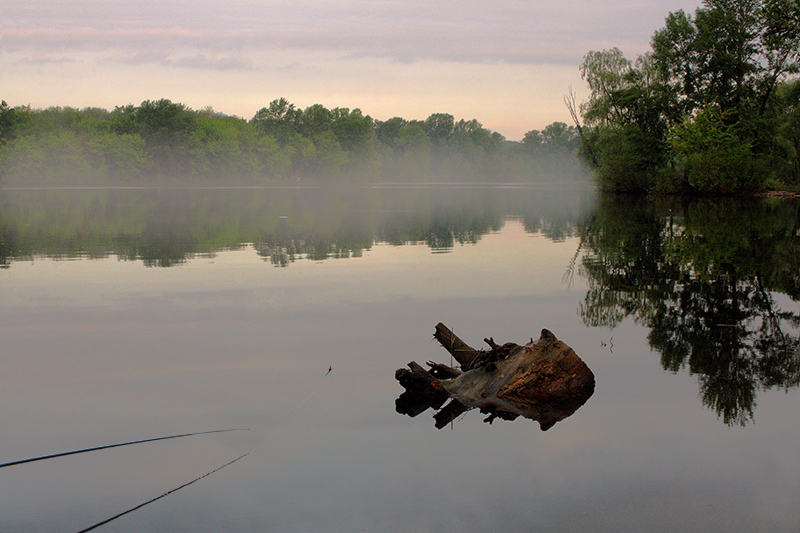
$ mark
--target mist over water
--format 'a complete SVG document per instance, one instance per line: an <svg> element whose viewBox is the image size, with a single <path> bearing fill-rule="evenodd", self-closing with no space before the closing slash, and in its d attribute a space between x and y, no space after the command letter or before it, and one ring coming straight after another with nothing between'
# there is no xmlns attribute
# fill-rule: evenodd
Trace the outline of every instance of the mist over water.
<svg viewBox="0 0 800 533"><path fill-rule="evenodd" d="M168 492L249 452L248 456L97 531L295 531L368 530L381 531L590 530L594 531L757 530L793 531L800 523L793 497L798 479L797 351L798 251L796 202L643 202L599 198L587 187L472 185L453 186L250 188L0 190L0 392L4 402L0 462L111 443L231 427L254 427L250 431L194 436L72 456L0 469L0 531L80 530ZM475 411L436 431L429 412L413 418L395 413L395 371L413 360L449 363L449 356L431 337L437 322L444 322L473 347L484 347L482 338L524 344L546 327L576 351L596 376L596 393L571 416L544 432L528 420L484 422Z"/></svg>
<svg viewBox="0 0 800 533"><path fill-rule="evenodd" d="M398 245L423 243L434 249L447 251L457 243L476 243L482 235L501 228L507 216L519 217L528 231L542 231L557 241L574 234L576 222L592 207L593 191L583 183L571 185L491 185L471 184L451 185L266 187L122 188L46 188L6 189L0 199L4 237L0 252L7 262L35 256L58 258L117 256L126 260L141 260L146 266L172 266L196 256L252 245L262 258L282 267L301 258L321 259L359 255L376 243Z"/></svg>

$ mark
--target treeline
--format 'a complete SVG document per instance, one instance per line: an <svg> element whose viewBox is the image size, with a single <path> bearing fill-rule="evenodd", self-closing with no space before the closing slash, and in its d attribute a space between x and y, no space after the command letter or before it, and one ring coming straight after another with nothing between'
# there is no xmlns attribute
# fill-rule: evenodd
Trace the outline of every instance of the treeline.
<svg viewBox="0 0 800 533"><path fill-rule="evenodd" d="M652 36L650 51L632 62L618 49L588 52L580 69L592 95L578 108L572 98L567 101L577 125L582 115L582 156L596 168L600 186L605 190L637 192L729 193L800 185L800 49L800 3L796 0L705 0L692 16L681 10L668 15L665 26Z"/></svg>
<svg viewBox="0 0 800 533"><path fill-rule="evenodd" d="M436 113L423 120L408 120L398 117L383 121L374 120L359 109L337 108L329 109L318 103L302 110L283 98L274 100L248 120L215 112L210 108L198 110L164 99L112 109L55 107L40 110L24 106L10 107L4 100L0 108L0 183L7 185L39 185L69 183L178 183L190 181L222 181L228 183L334 182L343 181L534 181L577 178L585 167L576 156L579 141L576 128L557 121L541 131L528 132L522 142L507 142L502 135L484 128L477 120L455 120L451 114Z"/></svg>

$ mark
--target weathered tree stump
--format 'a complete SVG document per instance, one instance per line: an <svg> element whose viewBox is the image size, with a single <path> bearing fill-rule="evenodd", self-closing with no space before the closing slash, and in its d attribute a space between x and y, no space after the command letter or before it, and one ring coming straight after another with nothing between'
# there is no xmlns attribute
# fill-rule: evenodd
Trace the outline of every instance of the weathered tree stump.
<svg viewBox="0 0 800 533"><path fill-rule="evenodd" d="M594 393L595 379L591 371L570 347L557 339L550 331L543 329L540 338L522 346L513 343L497 344L492 338L484 339L491 350L476 350L465 343L443 324L439 322L433 335L460 365L460 370L428 361L429 371L415 362L408 363L409 369L397 369L396 378L406 390L396 401L396 408L399 413L414 417L431 407L438 412L434 415L436 427L441 429L464 412L476 408L489 416L484 420L490 423L497 418L513 420L520 416L538 421L543 432L574 413ZM451 402L442 407L449 398Z"/></svg>

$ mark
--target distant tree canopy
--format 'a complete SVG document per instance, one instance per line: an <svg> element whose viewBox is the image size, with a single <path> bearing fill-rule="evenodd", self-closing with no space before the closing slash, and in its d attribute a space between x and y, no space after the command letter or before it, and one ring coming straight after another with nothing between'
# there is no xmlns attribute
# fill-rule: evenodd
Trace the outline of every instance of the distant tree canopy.
<svg viewBox="0 0 800 533"><path fill-rule="evenodd" d="M592 93L579 109L583 120L583 154L596 165L600 186L606 190L637 192L651 191L721 193L757 190L773 186L800 185L800 80L796 75L800 70L800 3L796 0L705 0L692 16L681 10L667 15L664 27L653 34L650 51L631 62L619 49L587 52L580 70Z"/></svg>
<svg viewBox="0 0 800 533"><path fill-rule="evenodd" d="M148 180L170 183L198 180L253 183L310 180L321 182L354 181L519 181L570 179L585 176L584 167L577 157L578 142L575 128L559 122L525 135L527 140L541 137L540 142L511 143L476 120L457 120L450 114L436 113L423 120L408 120L398 117L383 121L374 120L359 109L337 108L329 109L318 103L301 110L284 98L276 99L256 112L251 120L225 115L208 108L197 111L165 99L118 107L112 110L96 109L10 107L4 100L0 109L0 184L45 184L88 182L127 183Z"/></svg>

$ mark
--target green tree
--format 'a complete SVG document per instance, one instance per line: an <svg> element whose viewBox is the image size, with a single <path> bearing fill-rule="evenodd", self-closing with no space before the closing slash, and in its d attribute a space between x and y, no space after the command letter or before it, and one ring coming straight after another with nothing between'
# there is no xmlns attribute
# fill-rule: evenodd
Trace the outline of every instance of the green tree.
<svg viewBox="0 0 800 533"><path fill-rule="evenodd" d="M333 113L321 104L314 104L304 109L298 118L299 133L307 137L311 137L333 129Z"/></svg>
<svg viewBox="0 0 800 533"><path fill-rule="evenodd" d="M337 176L340 172L342 168L349 160L348 153L344 150L331 129L317 134L312 137L312 141L314 146L313 158L308 170L312 173L310 177L316 178Z"/></svg>
<svg viewBox="0 0 800 533"><path fill-rule="evenodd" d="M577 147L578 136L575 127L569 126L563 122L554 122L545 127L541 132L542 142L550 149L557 152L570 153L574 151Z"/></svg>
<svg viewBox="0 0 800 533"><path fill-rule="evenodd" d="M621 90L631 85L632 62L626 58L621 50L615 47L609 50L597 51L591 51L586 54L580 68L581 75L591 90L590 99L581 106L582 115L589 125L601 124L606 126L621 125L625 123L623 110L619 108L615 98Z"/></svg>
<svg viewBox="0 0 800 533"><path fill-rule="evenodd" d="M544 138L541 131L535 129L525 133L521 142L525 149L530 152L536 152L544 148Z"/></svg>
<svg viewBox="0 0 800 533"><path fill-rule="evenodd" d="M742 141L736 133L734 126L726 124L721 109L714 104L701 111L674 130L671 142L673 150L687 180L693 188L704 191L725 193L741 191L756 190L761 187L764 174L756 165L751 153L750 145Z"/></svg>
<svg viewBox="0 0 800 533"><path fill-rule="evenodd" d="M434 147L440 147L445 146L452 136L455 128L455 121L453 115L442 113L433 113L424 122L422 126L426 132Z"/></svg>
<svg viewBox="0 0 800 533"><path fill-rule="evenodd" d="M261 108L254 116L251 121L263 134L270 135L276 138L279 142L283 143L287 141L291 135L297 133L298 129L299 116L302 112L286 99L284 97L271 101L268 107Z"/></svg>
<svg viewBox="0 0 800 533"><path fill-rule="evenodd" d="M254 146L256 133L242 118L216 115L211 108L197 114L196 128L192 131L189 143L192 148L189 171L194 175L209 178L227 174L233 179L257 176L262 167Z"/></svg>
<svg viewBox="0 0 800 533"><path fill-rule="evenodd" d="M408 121L400 117L394 117L384 121L375 121L374 128L376 137L379 142L389 147L394 147L395 143L402 128L408 124Z"/></svg>
<svg viewBox="0 0 800 533"><path fill-rule="evenodd" d="M581 107L581 112L589 128L585 128L583 139L589 146L584 153L589 161L597 165L599 183L603 189L631 192L642 192L652 189L664 166L667 154L666 140L672 114L669 108L673 97L657 79L653 56L648 54L638 57L635 63L626 58L618 48L598 52L588 52L580 71L592 89L592 96Z"/></svg>
<svg viewBox="0 0 800 533"><path fill-rule="evenodd" d="M98 164L86 152L86 146L77 134L68 130L52 130L36 135L21 136L10 142L4 148L4 180L17 184L58 185L78 180L94 182L100 177L101 170L93 167L92 163Z"/></svg>
<svg viewBox="0 0 800 533"><path fill-rule="evenodd" d="M298 133L291 135L284 149L285 149L290 163L289 177L298 182L303 176L304 171L313 165L316 154L316 148L312 140Z"/></svg>
<svg viewBox="0 0 800 533"><path fill-rule="evenodd" d="M766 0L764 5L766 20L766 38L775 40L776 42L773 46L778 46L782 43L791 46L791 43L796 43L800 37L800 2L797 0ZM794 45L793 50L794 59L797 60L800 53L800 48Z"/></svg>
<svg viewBox="0 0 800 533"><path fill-rule="evenodd" d="M775 174L785 181L793 185L800 185L800 79L796 79L778 86L775 98L777 110L778 129L775 135L774 154L769 160L775 166Z"/></svg>
<svg viewBox="0 0 800 533"><path fill-rule="evenodd" d="M188 158L191 150L189 141L192 133L197 128L197 115L186 106L179 103L174 103L167 99L162 99L155 101L146 100L134 111L134 121L139 134L145 141L148 151L153 158L160 172L185 172Z"/></svg>
<svg viewBox="0 0 800 533"><path fill-rule="evenodd" d="M584 137L596 165L601 187L617 190L684 190L702 192L718 192L757 188L766 182L770 162L780 151L777 146L786 144L780 136L782 116L787 110L778 105L776 92L789 76L798 71L798 48L800 44L792 22L796 0L705 0L692 17L681 11L667 15L664 27L655 33L652 40L652 52L639 57L634 66L618 49L587 53L580 71L593 93L581 107L583 118L591 129ZM698 174L704 166L710 171L737 166L746 176L726 175L699 179ZM709 129L712 109L719 110L720 127ZM704 140L693 148L680 139ZM699 150L713 150L707 157L701 157Z"/></svg>
<svg viewBox="0 0 800 533"><path fill-rule="evenodd" d="M147 170L150 164L142 138L135 134L118 134L111 130L111 114L106 110L98 108L77 109L68 107L51 107L43 110L25 110L24 120L20 119L15 127L15 137L3 150L5 162L4 171L8 179L18 182L55 184L80 182L127 181Z"/></svg>
<svg viewBox="0 0 800 533"><path fill-rule="evenodd" d="M332 111L332 130L338 142L344 150L353 155L363 155L370 150L374 133L373 130L373 121L371 117L367 115L365 117L360 109L355 109L351 111L347 108L334 108Z"/></svg>
<svg viewBox="0 0 800 533"><path fill-rule="evenodd" d="M159 177L163 175L184 175L192 173L192 159L197 164L198 120L198 113L179 103L174 103L166 98L154 101L148 100L144 101L138 106L128 105L115 107L108 119L108 130L120 135L138 135L144 140L147 153L152 163L152 169Z"/></svg>
<svg viewBox="0 0 800 533"><path fill-rule="evenodd" d="M0 103L0 147L17 136L19 128L25 119L27 114L27 110L10 107L4 99Z"/></svg>
<svg viewBox="0 0 800 533"><path fill-rule="evenodd" d="M259 135L254 139L252 148L255 155L259 162L259 167L262 171L261 174L263 179L268 179L272 177L286 176L291 172L292 164L289 151L283 148L273 135Z"/></svg>
<svg viewBox="0 0 800 533"><path fill-rule="evenodd" d="M426 180L434 178L431 159L432 144L422 126L418 123L408 123L401 128L397 136L393 150L395 155L395 173L393 177L397 179Z"/></svg>
<svg viewBox="0 0 800 533"><path fill-rule="evenodd" d="M91 164L96 170L98 176L115 183L124 182L130 182L150 170L152 164L147 154L144 140L137 134L124 134L120 135L109 132L105 132L92 136L86 143L86 152Z"/></svg>

